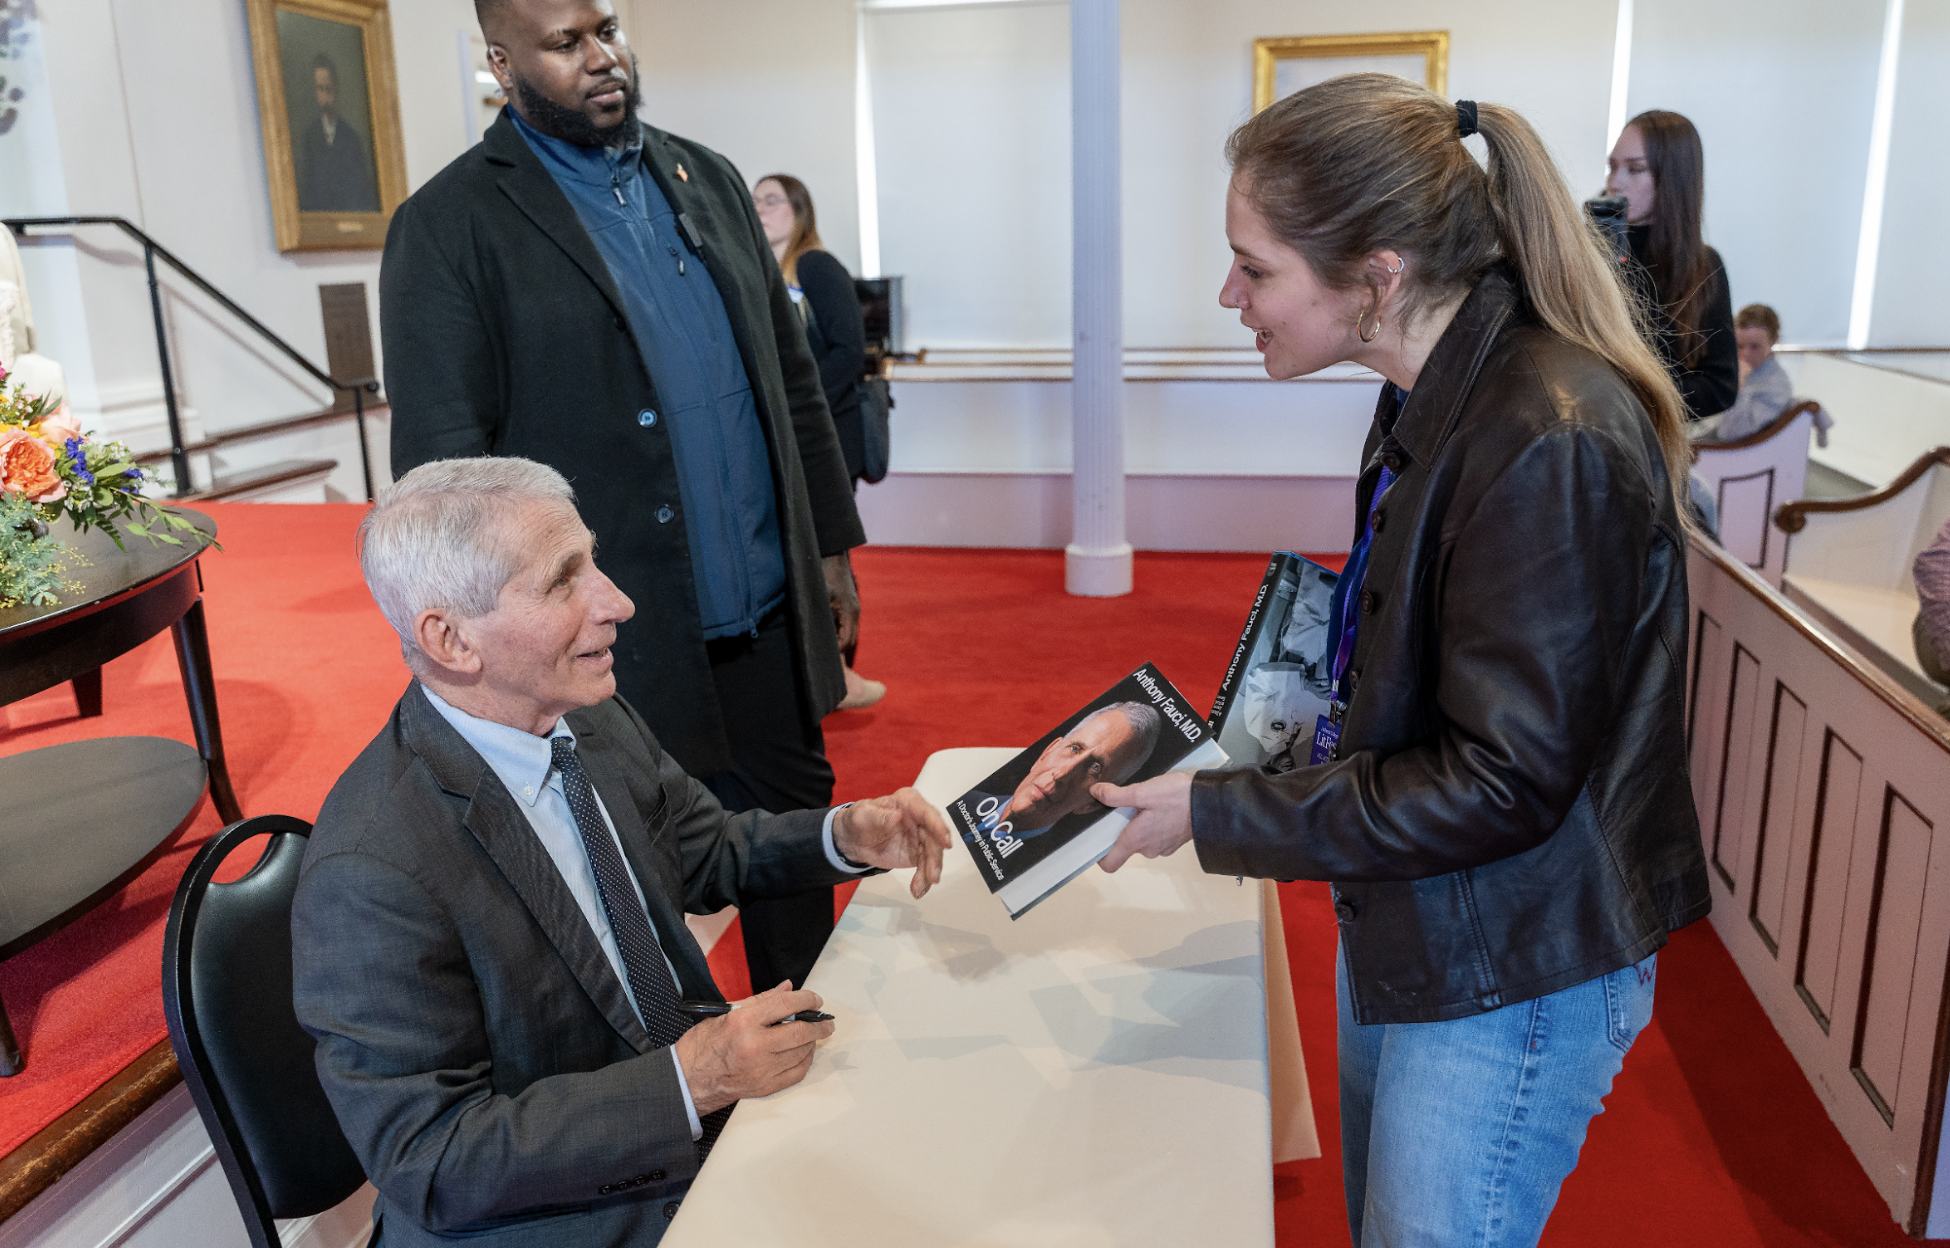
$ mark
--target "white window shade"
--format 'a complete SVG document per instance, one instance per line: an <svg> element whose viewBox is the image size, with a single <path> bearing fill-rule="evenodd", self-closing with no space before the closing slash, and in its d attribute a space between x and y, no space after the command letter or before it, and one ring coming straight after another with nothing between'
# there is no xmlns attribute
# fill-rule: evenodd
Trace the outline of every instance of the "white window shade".
<svg viewBox="0 0 1950 1248"><path fill-rule="evenodd" d="M1691 0L1635 0L1628 116L1655 107L1685 113L1699 129L1705 151L1705 235L1725 260L1735 308L1754 301L1770 303L1781 316L1785 340L1798 343L1841 343L1848 334L1883 29L1884 4L1834 4L1826 0L1782 0L1764 12L1743 6L1703 6Z"/></svg>
<svg viewBox="0 0 1950 1248"><path fill-rule="evenodd" d="M881 272L904 276L908 344L936 347L1068 346L1070 337L1070 111L1068 9L1060 4L1006 4L965 7L869 8L864 13L868 71L874 115Z"/></svg>

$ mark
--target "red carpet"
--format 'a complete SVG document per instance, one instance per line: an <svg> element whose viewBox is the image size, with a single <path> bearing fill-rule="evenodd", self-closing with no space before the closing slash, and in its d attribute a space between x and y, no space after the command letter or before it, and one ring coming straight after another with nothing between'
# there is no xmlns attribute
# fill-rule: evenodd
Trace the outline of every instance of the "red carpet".
<svg viewBox="0 0 1950 1248"><path fill-rule="evenodd" d="M205 508L217 519L225 551L202 559L219 709L233 779L245 812L314 815L337 774L373 734L407 680L393 639L358 578L351 537L364 507L218 505ZM184 833L153 867L116 898L38 946L0 964L0 991L27 1059L25 1073L0 1082L0 1154L59 1115L164 1036L159 990L161 940L173 891L196 847L221 825L206 798ZM67 740L122 734L194 739L167 632L106 667L102 719L79 720L68 685L0 709L0 753L10 754Z"/></svg>
<svg viewBox="0 0 1950 1248"><path fill-rule="evenodd" d="M1110 601L1067 598L1057 552L885 550L861 551L855 559L866 607L859 669L892 690L879 707L829 718L826 730L842 799L879 794L910 781L930 752L957 745L1023 743L1148 658L1196 700L1211 696L1264 563L1254 555L1140 555L1135 595ZM1707 924L1680 933L1664 957L1656 1018L1631 1054L1544 1240L1548 1245L1813 1246L1905 1243ZM213 654L231 767L246 812L313 816L334 778L378 728L406 680L393 639L360 586L350 544L357 506L212 505L227 551L204 559ZM159 863L124 894L46 943L0 966L0 988L30 1061L26 1074L0 1083L0 1154L13 1147L163 1036L157 966L168 900L194 846L217 825L207 805ZM1346 1244L1339 1178L1331 979L1334 926L1323 885L1282 887L1293 976L1325 1158L1277 1168L1276 1219L1282 1246ZM104 719L80 722L66 687L0 710L0 754L111 732L192 738L168 641L161 638L108 667ZM736 996L745 979L735 923L711 958L723 988Z"/></svg>

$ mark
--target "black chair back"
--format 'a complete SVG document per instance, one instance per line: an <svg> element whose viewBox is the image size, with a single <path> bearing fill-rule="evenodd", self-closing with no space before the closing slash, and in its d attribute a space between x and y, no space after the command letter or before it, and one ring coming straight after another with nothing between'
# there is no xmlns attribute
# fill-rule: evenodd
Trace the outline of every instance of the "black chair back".
<svg viewBox="0 0 1950 1248"><path fill-rule="evenodd" d="M274 1219L309 1216L339 1205L364 1183L364 1174L324 1094L313 1065L315 1042L297 1023L292 995L291 907L311 825L295 818L272 815L245 819L222 830L199 850L177 890L168 921L164 948L163 989L168 1029L175 1055L235 1195L254 1248L282 1248ZM268 833L272 839L248 874L228 884L213 881L225 858L244 841Z"/></svg>

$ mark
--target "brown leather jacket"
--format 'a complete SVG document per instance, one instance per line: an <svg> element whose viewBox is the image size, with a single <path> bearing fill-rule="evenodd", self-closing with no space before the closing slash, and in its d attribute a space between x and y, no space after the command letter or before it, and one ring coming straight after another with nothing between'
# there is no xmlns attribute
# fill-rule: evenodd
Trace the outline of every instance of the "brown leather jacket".
<svg viewBox="0 0 1950 1248"><path fill-rule="evenodd" d="M1683 692L1688 628L1685 544L1659 443L1639 401L1606 363L1535 324L1508 276L1495 272L1481 281L1441 337L1398 419L1392 387L1385 387L1357 491L1357 517L1364 516L1383 463L1400 474L1379 505L1351 667L1355 684L1335 761L1279 774L1261 770L1199 773L1190 797L1195 844L1208 873L1332 880L1357 1022L1424 1022L1464 1017L1563 989L1640 961L1711 907L1686 758Z"/></svg>

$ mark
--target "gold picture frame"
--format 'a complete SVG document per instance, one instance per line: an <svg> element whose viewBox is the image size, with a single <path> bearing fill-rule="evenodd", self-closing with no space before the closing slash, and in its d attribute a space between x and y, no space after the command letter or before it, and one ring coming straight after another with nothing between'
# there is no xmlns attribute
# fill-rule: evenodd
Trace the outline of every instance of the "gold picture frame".
<svg viewBox="0 0 1950 1248"><path fill-rule="evenodd" d="M392 212L406 196L407 186L387 0L246 0L270 202L279 253L382 248Z"/></svg>
<svg viewBox="0 0 1950 1248"><path fill-rule="evenodd" d="M1392 60L1420 55L1423 60L1423 83L1431 90L1445 96L1449 31L1414 32L1257 38L1253 45L1254 113L1264 110L1284 94L1279 89L1279 68L1282 61L1313 60L1341 60L1349 63L1337 72L1350 72L1374 66L1357 64L1381 59Z"/></svg>

